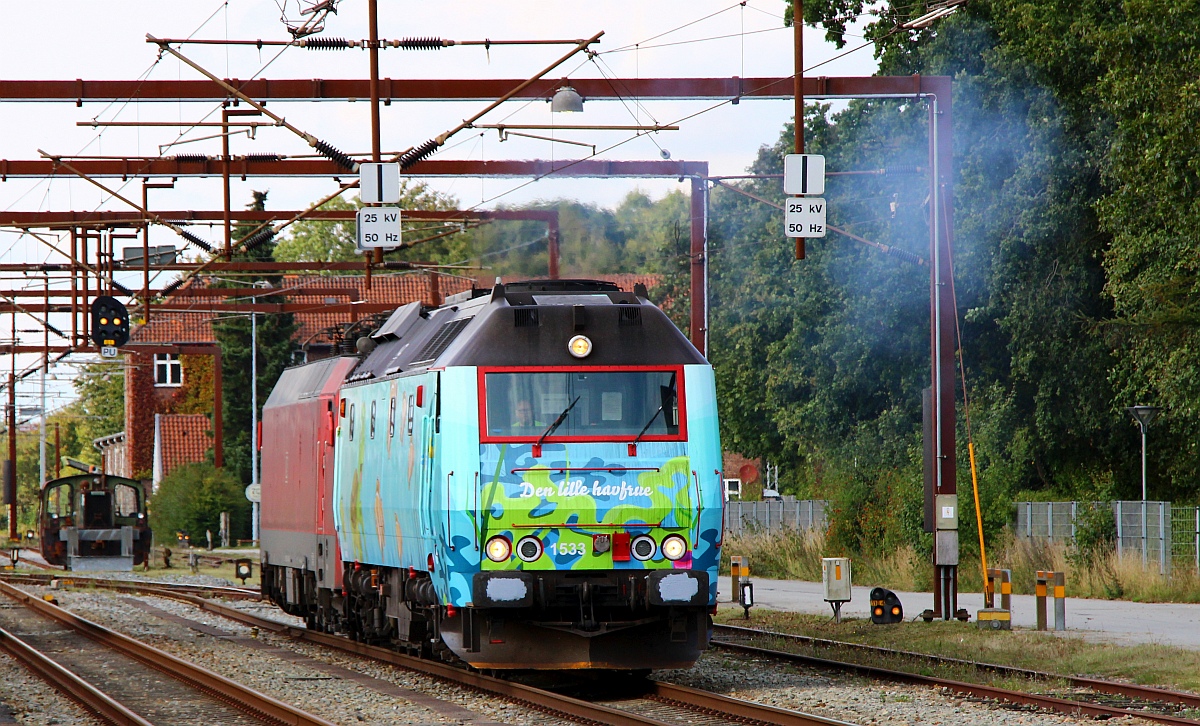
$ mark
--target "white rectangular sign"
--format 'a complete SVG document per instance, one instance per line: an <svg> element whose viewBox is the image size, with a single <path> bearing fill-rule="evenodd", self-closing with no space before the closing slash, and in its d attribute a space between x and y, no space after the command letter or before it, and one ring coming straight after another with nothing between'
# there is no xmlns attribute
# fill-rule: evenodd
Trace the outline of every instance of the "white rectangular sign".
<svg viewBox="0 0 1200 726"><path fill-rule="evenodd" d="M360 199L363 203L372 204L393 204L400 202L400 168L398 163L361 163L360 168Z"/></svg>
<svg viewBox="0 0 1200 726"><path fill-rule="evenodd" d="M801 197L796 197L785 200L785 228L787 237L820 238L826 237L826 202L825 198Z"/></svg>
<svg viewBox="0 0 1200 726"><path fill-rule="evenodd" d="M356 245L359 251L369 249L382 248L386 249L399 247L401 243L401 209L396 207L369 207L358 209L356 217Z"/></svg>
<svg viewBox="0 0 1200 726"><path fill-rule="evenodd" d="M784 193L790 195L823 195L825 190L825 158L821 155L799 154L790 154L785 156L784 163Z"/></svg>

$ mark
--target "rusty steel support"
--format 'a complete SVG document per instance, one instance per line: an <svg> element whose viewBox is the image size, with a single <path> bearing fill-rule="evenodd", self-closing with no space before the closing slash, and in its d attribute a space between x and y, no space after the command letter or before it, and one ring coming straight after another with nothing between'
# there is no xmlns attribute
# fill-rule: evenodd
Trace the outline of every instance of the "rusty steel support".
<svg viewBox="0 0 1200 726"><path fill-rule="evenodd" d="M411 176L463 176L536 177L551 176L599 178L620 177L676 178L682 176L707 175L707 163L669 160L611 161L592 159L560 160L507 160L427 159L414 164L406 173ZM222 162L215 156L203 160L172 157L137 158L99 158L59 159L0 160L0 167L8 178L42 178L58 176L83 175L89 178L172 177L220 177ZM290 158L277 160L246 160L246 174L257 177L278 176L301 177L346 177L348 171L331 161L315 158ZM165 215L155 213L154 218L167 219Z"/></svg>
<svg viewBox="0 0 1200 726"><path fill-rule="evenodd" d="M794 68L795 66L794 85L795 108L794 129L795 154L804 154L804 103L803 80L803 7L802 0L793 0ZM806 257L805 241L804 237L796 237L794 241L795 259L802 260Z"/></svg>
<svg viewBox="0 0 1200 726"><path fill-rule="evenodd" d="M70 231L70 260L69 265L71 293L71 344L78 344L80 340L78 318L78 305L79 301L76 275L77 243L77 230L73 227Z"/></svg>
<svg viewBox="0 0 1200 726"><path fill-rule="evenodd" d="M0 101L113 102L136 98L141 102L223 102L229 99L229 90L213 80L6 80L0 81ZM632 97L661 100L718 100L736 98L791 99L794 95L792 77L677 77L673 78L571 78L572 86L587 100L618 100ZM526 79L404 79L380 78L380 98L386 103L414 101L491 101L510 91ZM370 97L369 79L256 79L231 79L231 84L245 94L264 101L350 100ZM512 98L542 100L551 98L561 83L559 78L539 80L520 90ZM816 89L816 78L806 81L806 96ZM836 95L855 95L838 86Z"/></svg>
<svg viewBox="0 0 1200 726"><path fill-rule="evenodd" d="M941 495L957 495L954 333L955 311L950 283L953 218L952 174L953 170L951 79L947 77L921 77L923 94L930 103L929 157L931 206L930 269L931 306L931 374L934 402L934 461L935 493ZM958 611L958 530L936 533L934 550L935 586L934 616L949 620Z"/></svg>
<svg viewBox="0 0 1200 726"><path fill-rule="evenodd" d="M9 377L8 404L8 457L5 463L4 475L5 497L8 503L9 533L9 541L16 541L18 537L17 526L17 507L16 454L17 450L16 441L16 430L17 424L15 387L16 383L15 366L15 356L11 356L12 366ZM15 313L12 318L14 341L16 336Z"/></svg>
<svg viewBox="0 0 1200 726"><path fill-rule="evenodd" d="M707 241L706 237L707 215L707 180L702 177L691 177L690 209L690 240L689 244L690 294L689 337L693 345L704 355L708 356L707 301Z"/></svg>
<svg viewBox="0 0 1200 726"><path fill-rule="evenodd" d="M368 0L369 46L369 82L370 104L371 140L371 161L378 164L381 160L381 129L379 85L379 47L378 24L378 5L377 0ZM373 252L372 262L377 263L383 263L383 248L375 248Z"/></svg>
<svg viewBox="0 0 1200 726"><path fill-rule="evenodd" d="M142 308L141 314L143 322L149 322L151 317L150 273L149 234L149 225L145 223L142 227L143 251L142 269L143 275ZM148 195L148 189L169 189L174 188L174 182L154 183L143 180L142 191L143 208L149 210ZM228 187L226 183L226 190L225 211L229 210Z"/></svg>
<svg viewBox="0 0 1200 726"><path fill-rule="evenodd" d="M557 210L554 210L552 217L547 218L548 260L548 275L550 279L558 279L560 274L559 269L559 248L560 236Z"/></svg>

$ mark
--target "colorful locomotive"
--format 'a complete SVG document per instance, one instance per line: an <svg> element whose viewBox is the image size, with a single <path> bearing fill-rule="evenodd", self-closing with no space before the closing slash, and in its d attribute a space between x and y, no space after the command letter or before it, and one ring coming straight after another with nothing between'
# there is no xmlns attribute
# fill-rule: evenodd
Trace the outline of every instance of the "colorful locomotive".
<svg viewBox="0 0 1200 726"><path fill-rule="evenodd" d="M264 595L313 627L375 642L397 642L415 650L449 652L477 668L688 668L708 644L722 531L721 459L712 368L638 286L631 294L605 282L557 280L520 283L464 293L433 309L414 303L398 309L370 339L363 356L325 359L285 371L263 412L262 562Z"/></svg>
<svg viewBox="0 0 1200 726"><path fill-rule="evenodd" d="M144 563L149 555L152 536L146 516L146 486L140 481L97 472L59 478L47 482L40 493L40 511L39 515L41 552L47 562L74 571L129 570Z"/></svg>

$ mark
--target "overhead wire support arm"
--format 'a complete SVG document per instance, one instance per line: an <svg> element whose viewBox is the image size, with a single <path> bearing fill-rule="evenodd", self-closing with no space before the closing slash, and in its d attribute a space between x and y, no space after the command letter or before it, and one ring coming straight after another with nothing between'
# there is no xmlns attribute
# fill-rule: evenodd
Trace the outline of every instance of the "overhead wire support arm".
<svg viewBox="0 0 1200 726"><path fill-rule="evenodd" d="M574 48L540 72L509 91L477 113L457 126L422 144L398 156L395 160L405 170L432 154L450 138L464 129L473 128L475 122L544 77L556 68L580 52L585 52L605 34L603 30L588 39L578 42Z"/></svg>
<svg viewBox="0 0 1200 726"><path fill-rule="evenodd" d="M265 106L201 66L170 46L168 42L156 38L147 33L147 42L158 44L160 49L170 54L202 74L231 94L250 105L261 113L301 138L311 147L340 166L352 172L358 172L358 163L338 149L289 123L282 117L268 110Z"/></svg>
<svg viewBox="0 0 1200 726"><path fill-rule="evenodd" d="M61 157L55 156L38 148L38 153L79 177L90 183L141 213L146 220L171 229L186 240L206 252L213 253L213 246L209 243L186 229L151 212L138 203L131 200L72 166L69 162L63 161Z"/></svg>
<svg viewBox="0 0 1200 726"><path fill-rule="evenodd" d="M356 40L337 37L305 37L293 41L279 40L261 40L185 39L168 38L160 39L153 42L180 45L186 44L201 45L251 46L259 48L273 46L291 46L317 50L368 49L372 43L368 40ZM463 46L481 46L488 48L495 46L564 45L577 45L586 41L582 39L456 40L433 37L408 37L397 39L380 39L375 47L409 50L439 50L446 47Z"/></svg>

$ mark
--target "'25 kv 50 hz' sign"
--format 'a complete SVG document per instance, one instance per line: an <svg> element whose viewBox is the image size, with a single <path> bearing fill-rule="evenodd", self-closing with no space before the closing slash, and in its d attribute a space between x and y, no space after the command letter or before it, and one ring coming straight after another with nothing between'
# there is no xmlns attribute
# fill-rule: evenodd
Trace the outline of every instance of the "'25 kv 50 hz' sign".
<svg viewBox="0 0 1200 726"><path fill-rule="evenodd" d="M787 237L822 238L826 236L826 202L825 198L801 197L796 197L785 200L785 228Z"/></svg>
<svg viewBox="0 0 1200 726"><path fill-rule="evenodd" d="M401 209L396 207L366 207L358 210L356 216L356 246L359 251L376 248L391 249L401 246Z"/></svg>

